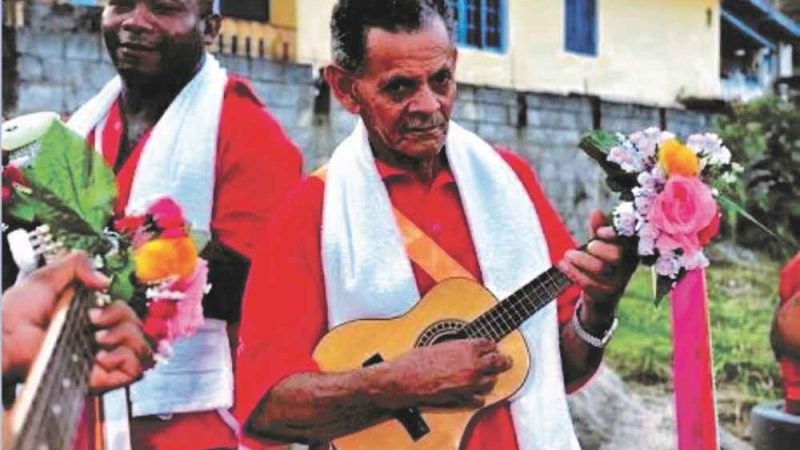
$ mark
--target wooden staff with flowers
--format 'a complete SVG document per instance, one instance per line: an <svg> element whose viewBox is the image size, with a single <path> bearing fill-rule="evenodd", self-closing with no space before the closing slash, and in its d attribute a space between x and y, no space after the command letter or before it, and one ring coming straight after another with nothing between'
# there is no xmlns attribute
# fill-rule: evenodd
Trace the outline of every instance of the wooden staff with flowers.
<svg viewBox="0 0 800 450"><path fill-rule="evenodd" d="M613 224L619 235L628 237L636 246L642 262L653 267L655 302L670 292L673 333L673 367L678 449L683 450L711 450L719 447L715 400L707 298L704 268L710 263L702 250L719 230L721 216L718 204L736 206L720 195L720 190L732 183L743 168L731 160L731 152L714 133L694 134L683 144L672 134L652 127L627 136L601 131L590 133L578 146L600 164L608 175L607 184L611 190L619 193L622 201L613 212Z"/></svg>

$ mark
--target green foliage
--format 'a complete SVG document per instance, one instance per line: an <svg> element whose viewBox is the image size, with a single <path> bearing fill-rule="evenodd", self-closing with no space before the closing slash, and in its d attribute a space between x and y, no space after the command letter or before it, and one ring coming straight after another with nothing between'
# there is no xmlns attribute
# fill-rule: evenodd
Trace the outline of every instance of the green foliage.
<svg viewBox="0 0 800 450"><path fill-rule="evenodd" d="M800 180L800 110L796 105L773 98L766 98L734 106L732 115L718 118L715 128L732 152L733 159L744 166L745 172L729 194L736 203L742 205L769 228L776 231L789 245L785 245L769 237L755 225L743 220L737 220L735 213L727 213L728 233L741 243L754 248L765 249L776 255L788 256L800 246L800 191L796 188Z"/></svg>
<svg viewBox="0 0 800 450"><path fill-rule="evenodd" d="M135 291L135 261L128 252L123 250L121 253L115 253L105 258L106 272L112 274L112 282L109 288L109 294L114 298L129 301L133 298Z"/></svg>
<svg viewBox="0 0 800 450"><path fill-rule="evenodd" d="M13 201L8 213L18 219L28 222L37 221L49 226L54 237L68 248L82 250L93 255L103 255L111 249L111 243L102 233L111 218L116 194L116 184L113 173L106 165L101 156L89 148L83 139L56 120L40 138L35 156L29 166L21 169L30 188L15 189Z"/></svg>
<svg viewBox="0 0 800 450"><path fill-rule="evenodd" d="M21 200L21 206L13 205L12 214L17 213L21 210L33 213L34 218L40 222L49 226L51 234L66 247L72 249L82 250L92 255L102 255L111 249L111 244L103 235L101 231L95 229L75 211L66 205L59 196L43 186L36 186L30 193L16 192L16 199Z"/></svg>
<svg viewBox="0 0 800 450"><path fill-rule="evenodd" d="M107 166L101 155L87 147L86 141L59 122L55 122L41 138L40 147L30 167L23 169L26 177L36 188L44 188L57 195L64 207L74 211L94 230L100 231L107 225L113 213L113 207L117 192L114 174Z"/></svg>
<svg viewBox="0 0 800 450"><path fill-rule="evenodd" d="M30 187L14 189L14 199L7 212L12 216L27 222L37 221L49 226L51 234L67 248L85 251L89 254L103 256L107 273L112 275L111 295L118 299L128 300L133 296L134 290L132 275L135 268L134 260L121 248L115 254L113 242L103 232L112 217L117 191L114 174L100 155L89 148L83 139L58 122L54 122L40 139L38 150L30 165L21 169Z"/></svg>

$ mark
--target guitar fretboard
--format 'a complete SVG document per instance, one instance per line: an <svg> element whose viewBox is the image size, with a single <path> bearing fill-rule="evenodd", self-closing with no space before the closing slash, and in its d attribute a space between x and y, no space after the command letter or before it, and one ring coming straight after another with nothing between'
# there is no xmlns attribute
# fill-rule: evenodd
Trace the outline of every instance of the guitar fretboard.
<svg viewBox="0 0 800 450"><path fill-rule="evenodd" d="M14 450L68 450L72 448L75 432L83 413L88 391L89 378L94 359L92 328L88 320L87 312L93 301L93 292L81 287L76 287L75 296L67 309L65 321L43 375L34 395L30 410L15 441Z"/></svg>
<svg viewBox="0 0 800 450"><path fill-rule="evenodd" d="M526 320L532 316L569 287L572 283L557 267L553 266L524 286L473 321L461 331L470 338L485 337L497 342L521 325Z"/></svg>

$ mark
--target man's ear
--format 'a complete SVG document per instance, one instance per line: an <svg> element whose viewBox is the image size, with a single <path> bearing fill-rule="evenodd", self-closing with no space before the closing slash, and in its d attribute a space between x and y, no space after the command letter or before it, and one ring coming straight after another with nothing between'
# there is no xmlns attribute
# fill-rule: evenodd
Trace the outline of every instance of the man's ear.
<svg viewBox="0 0 800 450"><path fill-rule="evenodd" d="M332 91L338 100L346 110L353 114L359 114L360 110L360 105L355 94L355 88L356 76L351 72L335 64L330 64L325 68L324 75L326 80Z"/></svg>
<svg viewBox="0 0 800 450"><path fill-rule="evenodd" d="M202 19L204 24L203 37L203 41L206 46L213 44L219 34L221 28L222 18L219 14L212 14L207 15Z"/></svg>

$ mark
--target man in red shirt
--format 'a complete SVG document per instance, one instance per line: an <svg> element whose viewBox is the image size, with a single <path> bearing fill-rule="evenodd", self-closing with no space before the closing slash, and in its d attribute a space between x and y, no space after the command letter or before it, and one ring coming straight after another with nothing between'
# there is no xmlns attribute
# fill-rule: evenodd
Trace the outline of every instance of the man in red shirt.
<svg viewBox="0 0 800 450"><path fill-rule="evenodd" d="M784 266L780 278L779 297L780 303L772 329L771 339L773 348L779 358L785 391L785 410L791 414L800 415L800 254L796 254L791 261Z"/></svg>
<svg viewBox="0 0 800 450"><path fill-rule="evenodd" d="M454 77L457 54L452 37L451 11L446 0L340 0L334 10L332 24L334 63L326 69L326 78L340 103L362 119L353 134L335 150L326 171L308 179L292 192L278 212L256 257L244 300L237 377L237 413L250 446L280 442L324 443L389 417L391 411L415 406L446 407L480 406L500 374L510 368L510 359L487 339L465 339L413 350L396 359L344 373L324 373L310 355L328 329L353 318L390 317L406 312L411 296L426 294L437 279L430 267L405 255L392 210L429 238L450 263L496 292L521 287L504 281L517 270L536 266L529 274L538 274L554 262L575 284L556 303L521 328L533 356L526 394L486 409L466 432L464 448L471 450L528 450L534 448L578 448L564 399L565 385L574 390L593 374L602 358L602 349L614 328L617 303L636 263L615 241L616 236L597 213L591 219L595 240L584 250L572 250L575 244L526 163L508 151L495 152L479 138L449 121L457 88ZM507 253L520 257L504 260Z"/></svg>
<svg viewBox="0 0 800 450"><path fill-rule="evenodd" d="M111 0L102 14L102 33L112 61L119 75L73 115L69 124L96 146L116 172L119 190L116 212L118 217L136 210L156 195L171 195L182 207L193 228L210 240L200 253L209 263L209 282L212 287L203 300L205 323L196 336L177 342L167 365L160 364L129 389L131 407L130 436L134 449L182 449L237 448L239 427L228 410L233 404L233 381L231 347L240 315L241 300L257 234L261 232L279 201L301 178L302 158L274 118L270 116L245 80L229 75L203 47L215 41L222 20L212 0Z"/></svg>

